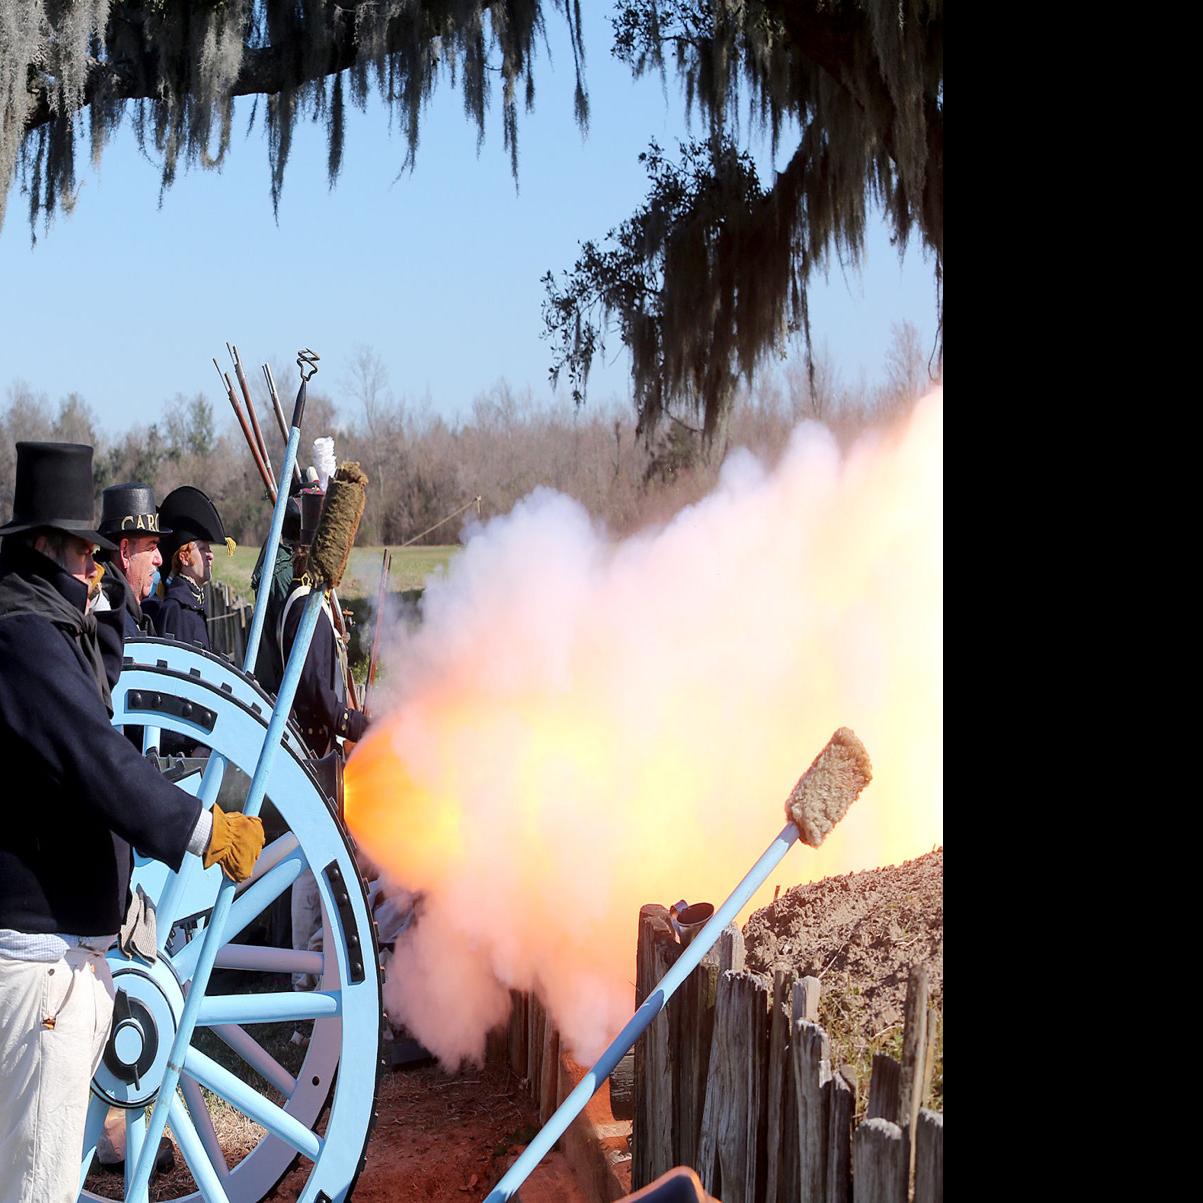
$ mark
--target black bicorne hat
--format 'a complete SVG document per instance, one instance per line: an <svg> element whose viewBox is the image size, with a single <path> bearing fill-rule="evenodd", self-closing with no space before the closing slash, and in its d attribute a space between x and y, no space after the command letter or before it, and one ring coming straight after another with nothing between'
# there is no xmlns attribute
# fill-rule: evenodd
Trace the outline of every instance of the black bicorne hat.
<svg viewBox="0 0 1203 1203"><path fill-rule="evenodd" d="M0 536L45 528L59 530L87 540L106 550L114 550L114 544L97 530L94 518L93 447L79 444L22 441L16 443L17 458L12 518L0 530Z"/></svg>
<svg viewBox="0 0 1203 1203"><path fill-rule="evenodd" d="M160 540L160 550L165 563L169 563L176 550L185 543L198 539L214 544L224 544L226 536L220 516L209 497L196 487L184 485L177 488L166 496L158 511L160 522L169 526L171 533Z"/></svg>
<svg viewBox="0 0 1203 1203"><path fill-rule="evenodd" d="M142 483L123 483L110 486L102 492L102 511L99 529L102 533L120 538L171 534L172 530L161 525L152 487Z"/></svg>

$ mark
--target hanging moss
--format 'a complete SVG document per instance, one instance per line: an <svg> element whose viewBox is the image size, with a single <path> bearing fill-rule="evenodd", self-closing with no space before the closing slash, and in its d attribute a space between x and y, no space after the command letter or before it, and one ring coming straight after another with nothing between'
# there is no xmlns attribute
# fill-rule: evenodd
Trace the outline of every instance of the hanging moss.
<svg viewBox="0 0 1203 1203"><path fill-rule="evenodd" d="M0 0L0 171L5 182L18 177L28 197L31 223L73 203L75 141L84 130L77 116L89 106L91 156L99 163L107 142L128 112L141 146L159 156L162 188L169 188L181 166L220 167L230 147L235 97L265 94L272 201L278 207L296 121L306 117L324 123L328 139L328 171L332 186L343 162L345 90L361 109L374 89L399 120L406 146L402 167L412 167L418 147L420 113L443 75L462 90L466 112L483 138L494 78L500 78L503 136L517 175L518 96L533 104L532 51L544 24L541 0L219 0ZM582 124L588 111L581 75L580 16L576 0L550 0L567 20L578 68L577 111ZM3 220L7 186L0 198L0 224Z"/></svg>
<svg viewBox="0 0 1203 1203"><path fill-rule="evenodd" d="M591 363L613 325L630 351L640 427L649 443L668 409L701 416L707 440L719 442L738 380L750 380L765 357L783 351L786 335L801 331L813 382L807 290L813 272L831 262L859 263L869 208L881 206L901 254L915 230L934 253L937 289L942 281L943 214L942 1L925 0L622 0L614 17L615 53L637 73L677 71L689 107L704 119L708 136L683 146L675 163L654 144L646 156L650 193L641 208L599 243L586 243L573 269L561 279L546 275L545 325L554 345L553 379L566 372L578 401L584 397ZM737 145L749 127L766 132L776 153L787 130L797 129L797 145L788 164L766 187Z"/></svg>

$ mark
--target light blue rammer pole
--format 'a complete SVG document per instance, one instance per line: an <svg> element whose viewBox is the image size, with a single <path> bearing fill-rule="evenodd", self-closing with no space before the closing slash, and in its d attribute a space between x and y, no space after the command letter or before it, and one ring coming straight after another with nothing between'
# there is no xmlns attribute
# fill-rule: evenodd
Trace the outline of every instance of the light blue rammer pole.
<svg viewBox="0 0 1203 1203"><path fill-rule="evenodd" d="M586 1105L625 1054L661 1011L671 996L717 941L723 930L735 917L798 838L798 828L790 821L718 910L701 929L620 1032L489 1194L484 1203L501 1203L511 1197Z"/></svg>
<svg viewBox="0 0 1203 1203"><path fill-rule="evenodd" d="M130 1187L126 1197L129 1203L147 1203L149 1178L157 1150L168 1119L169 1105L173 1098L211 972L222 943L222 934L233 899L235 883L223 877L208 925L197 938L203 941L185 1003ZM308 595L243 811L246 816L257 816L261 807L276 754L279 749L300 677L321 610L323 590L316 585Z"/></svg>
<svg viewBox="0 0 1203 1203"><path fill-rule="evenodd" d="M298 391L284 458L279 479L282 483L278 490L263 561L263 573L255 600L251 628L245 650L242 668L244 673L253 673L264 625L276 555L282 535L282 528L288 500L288 485L297 459L301 426L308 388L303 379ZM194 859L186 857L181 869L169 878L156 912L161 951L166 946L176 918L177 899L195 868ZM203 809L209 809L215 801L221 785L226 765L223 757L214 751L207 760L198 792Z"/></svg>

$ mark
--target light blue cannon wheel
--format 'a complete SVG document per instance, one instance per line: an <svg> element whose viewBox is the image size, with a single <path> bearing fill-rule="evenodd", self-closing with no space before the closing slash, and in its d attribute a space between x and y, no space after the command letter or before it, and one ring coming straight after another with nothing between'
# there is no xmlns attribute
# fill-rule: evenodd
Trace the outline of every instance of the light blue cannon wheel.
<svg viewBox="0 0 1203 1203"><path fill-rule="evenodd" d="M306 763L309 753L294 726L289 726L266 790L287 829L264 849L253 876L236 894L215 966L252 975L306 973L318 981L314 990L270 989L223 993L219 975L211 982L170 1110L169 1127L199 1190L174 1197L211 1203L251 1203L266 1196L295 1162L310 1171L299 1199L308 1203L347 1199L360 1169L372 1123L381 1052L382 998L376 930L348 835ZM81 1198L100 1199L83 1186L109 1107L125 1108L127 1186L146 1125L146 1107L164 1105L157 1093L200 946L199 935L216 898L221 870L205 870L189 855L179 875L137 856L133 880L174 920L191 919L192 939L168 941L171 924L158 917L160 956L153 965L113 952L108 957L118 991L112 1035L92 1085L81 1171ZM153 638L127 642L125 667L113 693L114 725L134 724L191 736L249 775L254 774L273 701L232 664L195 646ZM238 938L307 869L317 882L323 921L322 951L259 947ZM255 1146L231 1167L222 1149L212 1113L226 1105L252 1120L263 1131ZM279 1031L312 1026L301 1064L293 1070L265 1034ZM196 793L201 779L195 773L179 785ZM215 1038L236 1056L214 1057ZM316 1130L328 1105L325 1127Z"/></svg>

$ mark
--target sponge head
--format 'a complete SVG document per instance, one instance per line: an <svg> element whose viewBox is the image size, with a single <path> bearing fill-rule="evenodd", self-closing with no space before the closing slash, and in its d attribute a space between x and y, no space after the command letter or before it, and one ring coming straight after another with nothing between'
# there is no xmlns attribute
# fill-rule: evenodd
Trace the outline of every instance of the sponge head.
<svg viewBox="0 0 1203 1203"><path fill-rule="evenodd" d="M329 483L321 516L310 550L308 571L328 589L336 589L341 582L366 504L366 486L368 479L357 462L345 462L337 470Z"/></svg>
<svg viewBox="0 0 1203 1203"><path fill-rule="evenodd" d="M873 777L868 753L859 739L851 729L843 727L835 732L829 742L798 781L785 804L786 817L797 825L802 841L817 848Z"/></svg>

